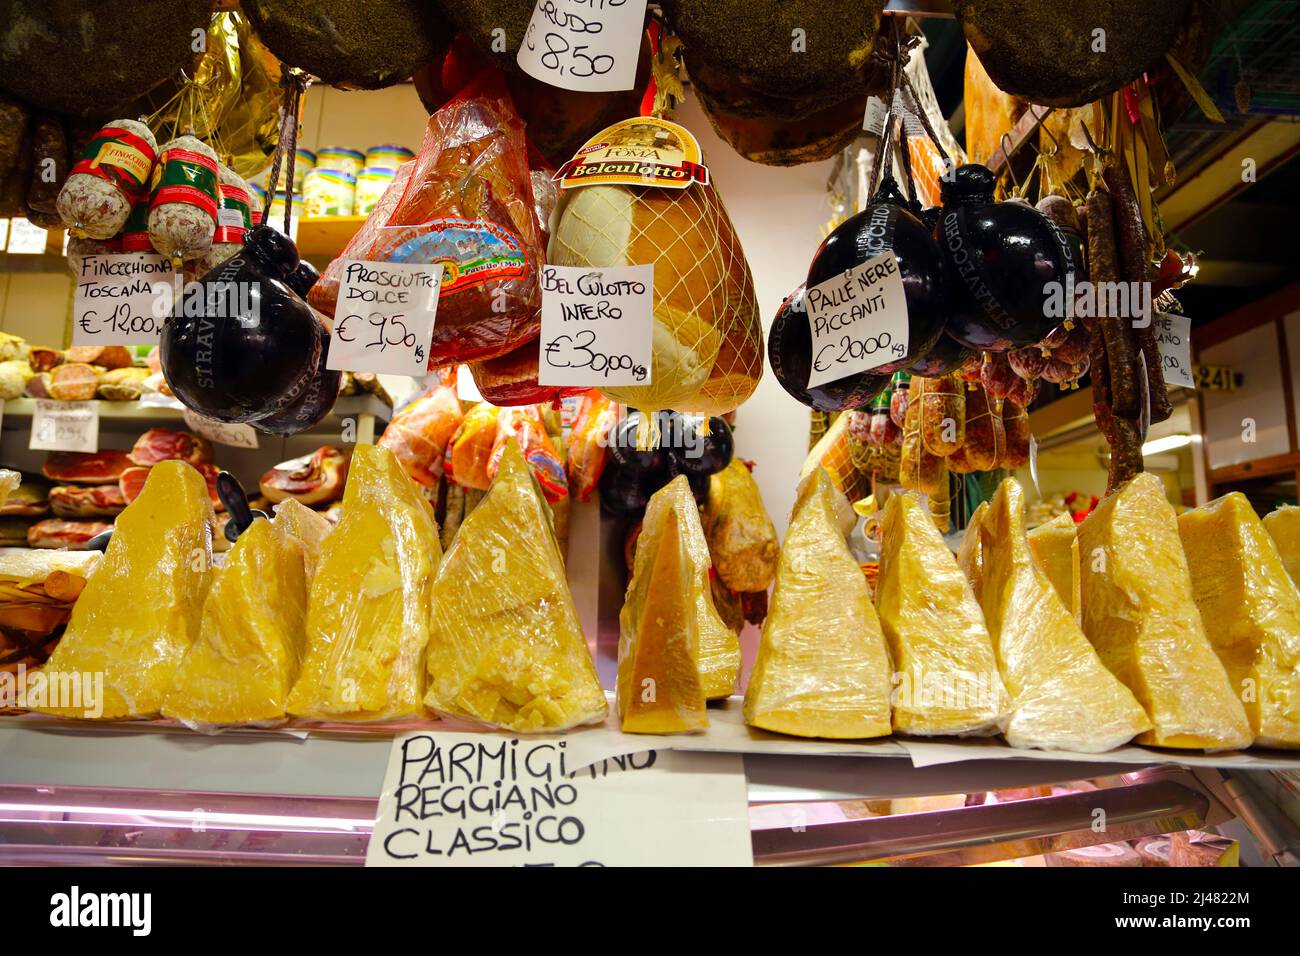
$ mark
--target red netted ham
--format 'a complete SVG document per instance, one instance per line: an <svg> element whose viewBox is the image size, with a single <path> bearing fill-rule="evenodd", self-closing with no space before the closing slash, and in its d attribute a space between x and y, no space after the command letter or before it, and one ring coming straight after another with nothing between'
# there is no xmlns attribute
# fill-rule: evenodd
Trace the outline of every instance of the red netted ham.
<svg viewBox="0 0 1300 956"><path fill-rule="evenodd" d="M120 477L118 483L119 490L128 504L134 501L141 494L151 466L133 466L125 470ZM208 486L210 497L216 510L221 511L224 507L219 498L216 489L216 479L220 469L206 461L193 465L203 476Z"/></svg>
<svg viewBox="0 0 1300 956"><path fill-rule="evenodd" d="M118 484L107 484L95 486L58 486L51 489L49 493L50 508L56 516L63 518L85 518L117 515L125 508L127 501Z"/></svg>
<svg viewBox="0 0 1300 956"><path fill-rule="evenodd" d="M56 482L100 485L116 481L133 463L126 452L118 450L102 450L93 453L75 452L58 452L50 454L41 469L45 477Z"/></svg>
<svg viewBox="0 0 1300 956"><path fill-rule="evenodd" d="M86 543L95 536L112 528L112 523L89 521L72 521L57 519L47 519L35 523L28 529L27 536L28 546L32 548L51 549L85 550Z"/></svg>
<svg viewBox="0 0 1300 956"><path fill-rule="evenodd" d="M135 465L148 467L165 460L180 460L196 466L202 463L211 463L213 456L212 445L205 439L187 432L180 432L162 428L152 428L145 432L135 443L128 457Z"/></svg>
<svg viewBox="0 0 1300 956"><path fill-rule="evenodd" d="M443 457L447 445L463 421L463 413L453 380L432 387L396 414L377 443L393 452L406 473L418 483L427 487L435 487L443 472Z"/></svg>
<svg viewBox="0 0 1300 956"><path fill-rule="evenodd" d="M271 502L277 504L292 497L305 505L314 507L331 502L341 497L346 479L348 458L342 451L331 446L322 446L306 462L292 461L268 470L259 481L260 492Z"/></svg>

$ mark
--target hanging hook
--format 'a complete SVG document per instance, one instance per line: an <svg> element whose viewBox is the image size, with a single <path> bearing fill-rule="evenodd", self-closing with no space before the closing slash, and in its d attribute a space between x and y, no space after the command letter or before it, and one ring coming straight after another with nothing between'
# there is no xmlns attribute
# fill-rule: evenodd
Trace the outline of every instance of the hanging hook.
<svg viewBox="0 0 1300 956"><path fill-rule="evenodd" d="M999 141L999 145L1002 151L1004 159L1004 166L1017 191L1020 187L1020 183L1013 170L1012 157L1012 152L1011 148L1013 144L1009 133L1004 132Z"/></svg>

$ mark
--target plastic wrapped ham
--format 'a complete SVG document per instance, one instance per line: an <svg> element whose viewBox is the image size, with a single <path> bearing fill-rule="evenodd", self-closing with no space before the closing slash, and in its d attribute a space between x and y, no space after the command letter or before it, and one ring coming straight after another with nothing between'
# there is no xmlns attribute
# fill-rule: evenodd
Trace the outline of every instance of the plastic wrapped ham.
<svg viewBox="0 0 1300 956"><path fill-rule="evenodd" d="M464 417L454 379L449 382L439 382L397 413L376 444L393 452L406 473L419 484L426 487L435 487L443 473L443 458L447 446L460 427Z"/></svg>
<svg viewBox="0 0 1300 956"><path fill-rule="evenodd" d="M328 268L309 296L312 306L332 316L335 312L343 259L442 264L444 269L436 323L429 352L429 367L489 359L511 352L538 336L540 328L540 293L538 271L543 252L533 198L523 124L511 101L498 70L486 71L430 119L419 154L410 164L400 196L393 200L398 181L387 191L356 238Z"/></svg>

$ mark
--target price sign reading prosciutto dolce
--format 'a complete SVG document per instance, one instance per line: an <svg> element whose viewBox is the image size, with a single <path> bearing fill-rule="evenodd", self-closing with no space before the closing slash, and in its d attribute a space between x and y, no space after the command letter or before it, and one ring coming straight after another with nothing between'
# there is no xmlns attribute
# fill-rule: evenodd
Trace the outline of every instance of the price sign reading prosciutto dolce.
<svg viewBox="0 0 1300 956"><path fill-rule="evenodd" d="M538 382L542 385L595 387L651 384L654 266L646 265L599 268L544 265L542 271L542 309Z"/></svg>
<svg viewBox="0 0 1300 956"><path fill-rule="evenodd" d="M892 252L886 252L809 289L805 298L812 337L812 359L808 387L814 387L899 360L907 354L909 343L908 313L904 290L896 258Z"/></svg>
<svg viewBox="0 0 1300 956"><path fill-rule="evenodd" d="M529 75L552 86L579 91L617 91L633 89L643 33L646 0L537 0L517 57L518 65Z"/></svg>
<svg viewBox="0 0 1300 956"><path fill-rule="evenodd" d="M75 285L73 309L73 345L152 345L158 343L163 323L173 306L175 274L171 262L158 254L121 254L85 255L74 261Z"/></svg>
<svg viewBox="0 0 1300 956"><path fill-rule="evenodd" d="M443 267L439 264L398 263L345 260L327 359L327 369L423 377L427 373L429 347L435 318Z"/></svg>

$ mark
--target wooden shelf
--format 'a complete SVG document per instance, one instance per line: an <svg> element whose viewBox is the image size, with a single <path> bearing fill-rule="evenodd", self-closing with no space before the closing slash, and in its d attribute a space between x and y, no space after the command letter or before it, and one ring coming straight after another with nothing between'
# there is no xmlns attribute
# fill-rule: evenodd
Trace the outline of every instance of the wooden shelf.
<svg viewBox="0 0 1300 956"><path fill-rule="evenodd" d="M115 402L97 400L100 420L123 420L162 424L183 422L182 410L179 402L173 405L159 405L137 401ZM384 422L390 421L392 409L372 394L342 397L336 402L331 414L314 428L303 434L327 430L336 433L342 419L367 415ZM5 426L22 421L24 425L14 427L28 427L25 423L33 416L37 401L28 397L5 401L3 405L3 418Z"/></svg>
<svg viewBox="0 0 1300 956"><path fill-rule="evenodd" d="M297 244L300 255L310 258L335 258L358 230L367 217L363 216L340 216L336 217L300 218L298 225Z"/></svg>

